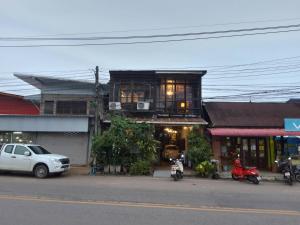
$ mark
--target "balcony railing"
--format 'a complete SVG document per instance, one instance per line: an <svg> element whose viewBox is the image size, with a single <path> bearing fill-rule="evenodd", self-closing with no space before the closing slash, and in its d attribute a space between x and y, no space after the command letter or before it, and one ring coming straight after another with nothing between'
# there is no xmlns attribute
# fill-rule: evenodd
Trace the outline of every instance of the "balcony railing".
<svg viewBox="0 0 300 225"><path fill-rule="evenodd" d="M154 102L150 102L149 104L149 108L144 109L140 107L138 108L137 106L138 102L132 103L121 103L121 110L123 111L136 113L137 112L141 112L145 113L146 112L160 114L181 115L200 115L201 113L201 103L199 99L191 101L189 101L183 102L185 101L180 100L176 101L159 101L155 103Z"/></svg>

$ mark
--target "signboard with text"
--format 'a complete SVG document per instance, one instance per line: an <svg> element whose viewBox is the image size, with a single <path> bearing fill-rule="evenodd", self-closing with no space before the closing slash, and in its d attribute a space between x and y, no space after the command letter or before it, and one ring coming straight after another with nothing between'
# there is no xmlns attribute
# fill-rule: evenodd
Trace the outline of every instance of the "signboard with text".
<svg viewBox="0 0 300 225"><path fill-rule="evenodd" d="M300 119L284 119L284 123L285 131L289 131L293 132L300 131Z"/></svg>

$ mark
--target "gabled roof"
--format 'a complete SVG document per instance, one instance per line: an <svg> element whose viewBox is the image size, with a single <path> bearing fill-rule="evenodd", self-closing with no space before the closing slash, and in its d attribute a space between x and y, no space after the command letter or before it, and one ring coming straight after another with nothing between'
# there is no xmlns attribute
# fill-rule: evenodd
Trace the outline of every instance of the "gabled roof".
<svg viewBox="0 0 300 225"><path fill-rule="evenodd" d="M300 104L290 103L262 103L240 102L206 102L204 107L208 116L208 119L210 122L211 127L244 127L279 128L284 128L284 118L300 118Z"/></svg>

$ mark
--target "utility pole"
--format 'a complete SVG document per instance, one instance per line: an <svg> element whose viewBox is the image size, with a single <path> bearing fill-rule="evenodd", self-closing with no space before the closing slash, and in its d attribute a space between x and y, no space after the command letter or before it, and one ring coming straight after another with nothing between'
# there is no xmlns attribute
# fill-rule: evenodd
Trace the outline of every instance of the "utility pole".
<svg viewBox="0 0 300 225"><path fill-rule="evenodd" d="M95 135L97 135L101 133L101 127L99 125L102 118L102 103L100 93L99 75L99 68L100 67L96 66L95 73L95 85L96 101L95 118Z"/></svg>

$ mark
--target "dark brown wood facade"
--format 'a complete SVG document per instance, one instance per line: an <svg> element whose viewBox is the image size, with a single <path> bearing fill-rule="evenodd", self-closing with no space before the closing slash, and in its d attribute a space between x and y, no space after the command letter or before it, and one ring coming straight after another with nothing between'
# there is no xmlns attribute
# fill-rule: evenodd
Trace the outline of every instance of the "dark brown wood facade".
<svg viewBox="0 0 300 225"><path fill-rule="evenodd" d="M159 115L174 116L194 116L202 115L201 104L202 99L201 92L201 80L206 71L160 71L149 70L145 71L110 71L110 102L121 102L121 107L123 112L139 113L140 112L151 115L155 114ZM137 110L137 102L146 102L150 104L148 110Z"/></svg>

